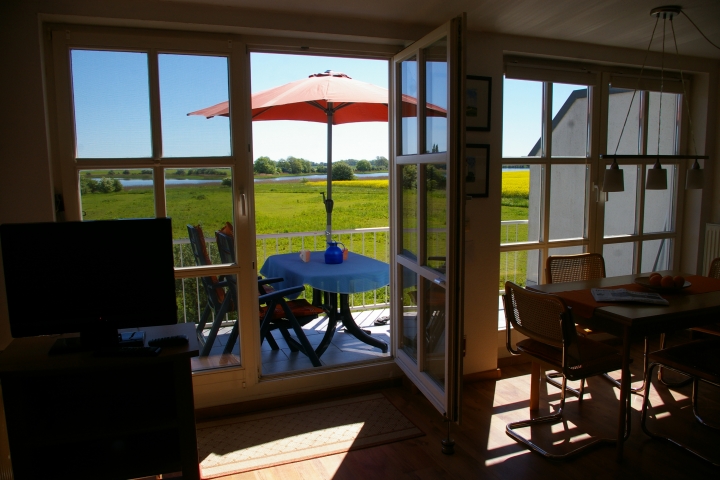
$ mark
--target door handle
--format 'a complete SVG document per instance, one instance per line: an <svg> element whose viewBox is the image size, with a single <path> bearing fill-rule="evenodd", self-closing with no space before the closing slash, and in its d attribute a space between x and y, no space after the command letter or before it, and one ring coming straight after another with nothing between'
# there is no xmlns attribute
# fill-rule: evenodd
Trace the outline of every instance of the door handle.
<svg viewBox="0 0 720 480"><path fill-rule="evenodd" d="M247 216L247 197L244 193L240 195L239 205L240 209L240 215L244 217Z"/></svg>

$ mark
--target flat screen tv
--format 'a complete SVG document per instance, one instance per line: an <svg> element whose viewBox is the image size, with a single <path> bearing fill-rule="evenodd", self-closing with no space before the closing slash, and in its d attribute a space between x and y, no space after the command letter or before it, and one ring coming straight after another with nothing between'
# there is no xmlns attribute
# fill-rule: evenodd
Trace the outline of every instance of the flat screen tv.
<svg viewBox="0 0 720 480"><path fill-rule="evenodd" d="M177 319L171 222L170 218L152 219L102 220L97 221L0 224L0 235L11 332L14 338L32 336L74 333L80 333L79 339L73 344L79 349L89 349L118 343L118 329L175 324Z"/></svg>

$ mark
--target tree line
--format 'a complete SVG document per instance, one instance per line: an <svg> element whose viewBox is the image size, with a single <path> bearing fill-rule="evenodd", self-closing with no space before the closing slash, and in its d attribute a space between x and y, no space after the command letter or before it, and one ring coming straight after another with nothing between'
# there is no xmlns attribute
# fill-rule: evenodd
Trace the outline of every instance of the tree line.
<svg viewBox="0 0 720 480"><path fill-rule="evenodd" d="M308 160L291 156L275 161L266 156L261 156L254 161L254 174L298 174L327 173L327 164L312 162ZM386 157L377 156L374 160L360 159L362 160L349 159L333 162L333 178L335 179L334 170L341 165L345 164L354 172L384 171L388 169L389 163ZM345 167L340 167L341 172L345 170Z"/></svg>

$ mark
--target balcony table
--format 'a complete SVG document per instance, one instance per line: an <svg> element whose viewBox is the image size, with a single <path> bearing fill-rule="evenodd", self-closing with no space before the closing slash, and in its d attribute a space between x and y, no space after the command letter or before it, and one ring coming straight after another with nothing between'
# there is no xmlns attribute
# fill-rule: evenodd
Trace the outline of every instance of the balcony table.
<svg viewBox="0 0 720 480"><path fill-rule="evenodd" d="M641 338L651 334L662 333L698 326L716 321L720 311L720 280L668 271L663 271L662 274L683 275L692 285L678 293L660 294L670 302L667 306L625 302L621 303L595 303L590 288L625 288L638 291L648 291L633 283L636 277L647 275L629 275L582 281L530 286L529 289L559 296L572 308L574 321L581 325L607 332L622 338L622 369L618 424L618 438L616 460L621 461L623 454L624 434L630 432L630 425L625 422L627 399L630 395L630 343L632 338Z"/></svg>
<svg viewBox="0 0 720 480"><path fill-rule="evenodd" d="M380 348L383 353L388 352L388 346L385 342L371 337L358 326L352 316L349 306L349 294L374 290L389 284L389 264L352 252L348 252L348 258L340 264L325 264L323 251L312 251L309 262L303 262L298 253L279 254L269 256L259 272L266 277L282 277L284 281L272 285L279 289L300 285L308 285L313 287L313 305L320 306L322 296L324 296L329 319L328 326L323 339L316 350L318 357L328 348L333 336L339 319L348 332L364 343ZM340 299L338 313L338 294Z"/></svg>

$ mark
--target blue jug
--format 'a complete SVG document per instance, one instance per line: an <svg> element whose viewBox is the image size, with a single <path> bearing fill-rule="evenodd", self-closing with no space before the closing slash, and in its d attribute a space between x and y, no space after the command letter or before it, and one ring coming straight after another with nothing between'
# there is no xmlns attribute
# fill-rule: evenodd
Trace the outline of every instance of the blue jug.
<svg viewBox="0 0 720 480"><path fill-rule="evenodd" d="M344 249L344 245L341 243L333 241L328 242L328 247L325 252L325 264L341 264L343 261L343 250L337 246L342 244Z"/></svg>

